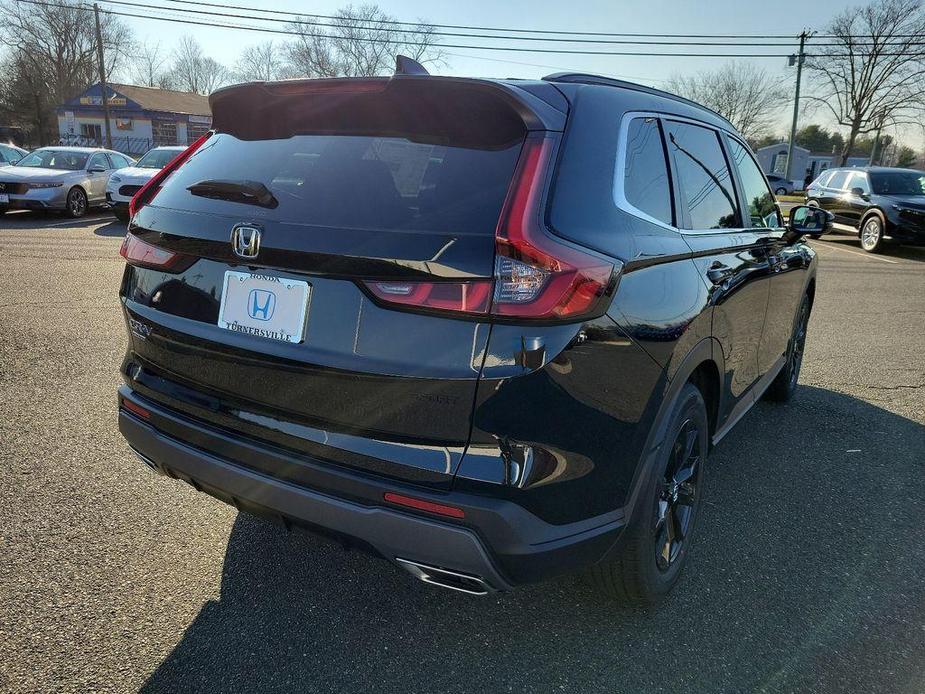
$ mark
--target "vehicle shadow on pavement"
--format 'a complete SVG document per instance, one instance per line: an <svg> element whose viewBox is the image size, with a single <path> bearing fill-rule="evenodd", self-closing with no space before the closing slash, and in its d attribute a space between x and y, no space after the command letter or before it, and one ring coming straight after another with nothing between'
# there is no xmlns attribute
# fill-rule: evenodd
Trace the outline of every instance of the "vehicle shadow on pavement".
<svg viewBox="0 0 925 694"><path fill-rule="evenodd" d="M420 584L390 564L299 532L290 534L266 521L239 514L230 537L224 563L220 600L206 603L174 650L150 677L141 691L318 691L323 692L562 691L912 691L925 680L925 658L921 657L925 603L922 528L925 481L925 426L855 398L820 388L802 386L790 406L761 403L712 454L706 500L691 561L674 593L659 608L631 609L612 604L572 577L480 599Z"/></svg>
<svg viewBox="0 0 925 694"><path fill-rule="evenodd" d="M108 223L98 227L93 230L93 233L98 236L111 237L123 237L127 232L126 224L117 220L113 220Z"/></svg>

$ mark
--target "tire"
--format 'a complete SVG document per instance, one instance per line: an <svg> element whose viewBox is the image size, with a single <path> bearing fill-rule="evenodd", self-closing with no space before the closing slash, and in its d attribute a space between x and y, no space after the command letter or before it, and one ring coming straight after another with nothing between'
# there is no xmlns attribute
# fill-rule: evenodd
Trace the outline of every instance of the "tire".
<svg viewBox="0 0 925 694"><path fill-rule="evenodd" d="M788 345L785 365L764 394L767 399L778 402L787 402L792 398L796 390L804 352L808 321L810 310L809 297L804 295L800 307L796 325Z"/></svg>
<svg viewBox="0 0 925 694"><path fill-rule="evenodd" d="M782 187L780 187L775 190L775 194L778 195L786 195L787 193L787 189Z"/></svg>
<svg viewBox="0 0 925 694"><path fill-rule="evenodd" d="M871 214L862 221L859 231L859 236L862 249L869 253L877 253L881 251L883 247L884 225L882 218L876 214Z"/></svg>
<svg viewBox="0 0 925 694"><path fill-rule="evenodd" d="M819 207L819 205L818 201L814 199L811 199L806 202L807 207L808 206L813 207Z"/></svg>
<svg viewBox="0 0 925 694"><path fill-rule="evenodd" d="M67 215L72 218L79 218L85 215L88 207L88 203L86 194L80 187L74 187L68 193L66 203L65 211Z"/></svg>
<svg viewBox="0 0 925 694"><path fill-rule="evenodd" d="M118 210L114 208L112 211L117 220L124 224L127 224L129 220L129 216L127 211L122 210Z"/></svg>
<svg viewBox="0 0 925 694"><path fill-rule="evenodd" d="M687 383L683 388L672 410L666 435L657 455L657 461L646 482L617 558L594 565L586 570L586 578L597 590L624 603L641 605L652 604L664 598L676 583L687 558L703 493L703 471L709 444L707 410L701 393L692 383ZM669 529L674 532L674 543L669 535Z"/></svg>

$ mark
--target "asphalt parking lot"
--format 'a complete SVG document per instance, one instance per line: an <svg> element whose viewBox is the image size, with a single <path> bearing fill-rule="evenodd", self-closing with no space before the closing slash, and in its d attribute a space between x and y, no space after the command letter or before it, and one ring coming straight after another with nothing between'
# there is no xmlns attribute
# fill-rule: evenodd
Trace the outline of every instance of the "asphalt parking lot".
<svg viewBox="0 0 925 694"><path fill-rule="evenodd" d="M0 221L0 692L219 691L408 692L915 692L925 690L925 249L895 249L870 257L847 235L816 242L822 266L799 392L790 406L759 404L715 450L708 471L708 499L689 566L675 593L660 607L640 611L612 605L572 578L479 599L424 586L385 562L246 516L177 482L155 477L133 458L115 428L115 396L125 338L116 292L123 265L117 253L125 229L105 214L74 222L59 217L17 212Z"/></svg>

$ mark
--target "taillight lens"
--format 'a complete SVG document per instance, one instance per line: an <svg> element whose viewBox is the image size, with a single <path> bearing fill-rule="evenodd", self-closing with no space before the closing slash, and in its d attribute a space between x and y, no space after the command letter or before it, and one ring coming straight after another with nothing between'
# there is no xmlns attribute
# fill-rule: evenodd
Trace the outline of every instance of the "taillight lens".
<svg viewBox="0 0 925 694"><path fill-rule="evenodd" d="M617 265L553 237L545 231L543 215L543 193L556 142L553 137L529 136L524 144L496 231L494 279L457 282L379 281L365 282L365 287L383 302L422 309L474 314L485 314L517 320L574 321L599 315L605 309L604 298L612 290Z"/></svg>
<svg viewBox="0 0 925 694"><path fill-rule="evenodd" d="M135 193L129 204L129 217L132 218L143 206L147 204L157 195L165 179L169 176L192 156L206 141L212 133L208 132L194 142L186 149L169 162Z"/></svg>
<svg viewBox="0 0 925 694"><path fill-rule="evenodd" d="M385 302L428 309L478 314L486 314L489 310L493 286L492 280L479 280L475 281L453 282L383 281L371 281L364 284L377 297Z"/></svg>
<svg viewBox="0 0 925 694"><path fill-rule="evenodd" d="M527 137L496 233L495 284L492 308L493 315L532 319L573 320L592 314L608 290L615 269L614 264L582 251L552 237L544 231L542 196L556 141L552 137Z"/></svg>
<svg viewBox="0 0 925 694"><path fill-rule="evenodd" d="M162 270L180 270L191 257L157 247L142 240L128 231L120 248L120 255L131 265Z"/></svg>

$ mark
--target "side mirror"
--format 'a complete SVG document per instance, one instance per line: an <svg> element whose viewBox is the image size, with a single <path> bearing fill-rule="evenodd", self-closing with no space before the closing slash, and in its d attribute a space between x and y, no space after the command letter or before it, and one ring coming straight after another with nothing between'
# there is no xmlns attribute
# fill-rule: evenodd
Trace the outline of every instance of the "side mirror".
<svg viewBox="0 0 925 694"><path fill-rule="evenodd" d="M103 173L107 170L103 168L95 166L89 169L88 168L88 173L94 174L95 173Z"/></svg>
<svg viewBox="0 0 925 694"><path fill-rule="evenodd" d="M819 235L831 231L834 215L822 208L804 205L791 208L787 231L785 236L787 241L792 243L807 235Z"/></svg>
<svg viewBox="0 0 925 694"><path fill-rule="evenodd" d="M853 187L850 192L854 196L862 198L867 199L868 197L864 190L859 187Z"/></svg>

